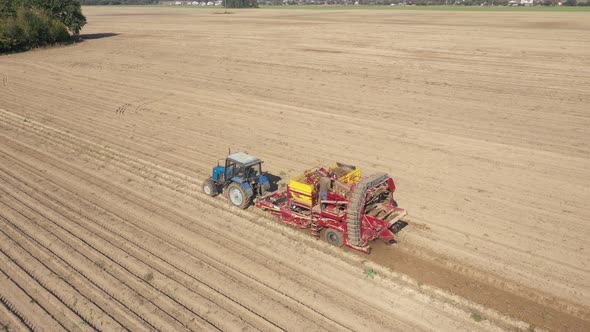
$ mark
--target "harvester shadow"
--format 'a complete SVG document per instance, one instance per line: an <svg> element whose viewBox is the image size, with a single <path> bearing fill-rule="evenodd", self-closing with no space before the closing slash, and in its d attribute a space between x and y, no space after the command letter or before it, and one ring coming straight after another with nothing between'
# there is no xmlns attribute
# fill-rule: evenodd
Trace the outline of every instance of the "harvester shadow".
<svg viewBox="0 0 590 332"><path fill-rule="evenodd" d="M395 234L399 233L400 231L408 225L408 223L402 220L399 220L393 224L391 228L391 231Z"/></svg>

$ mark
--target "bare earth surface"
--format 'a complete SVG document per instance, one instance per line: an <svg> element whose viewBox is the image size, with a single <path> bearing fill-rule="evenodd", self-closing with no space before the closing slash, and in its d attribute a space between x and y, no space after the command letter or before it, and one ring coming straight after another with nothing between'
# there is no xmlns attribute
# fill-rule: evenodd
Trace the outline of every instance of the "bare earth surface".
<svg viewBox="0 0 590 332"><path fill-rule="evenodd" d="M523 330L589 331L590 323L590 94L590 17L586 13L253 10L218 16L218 10L87 7L86 40L80 44L0 57L0 322L6 330L285 330L447 330ZM397 180L397 202L411 213L396 246L375 243L371 256L338 249L278 223L253 208L243 211L231 207L221 198L209 198L200 192L200 183L229 148L251 152L266 161L265 169L286 179L304 169L337 161L358 164L364 173L387 171ZM378 272L374 278L365 278L365 268Z"/></svg>

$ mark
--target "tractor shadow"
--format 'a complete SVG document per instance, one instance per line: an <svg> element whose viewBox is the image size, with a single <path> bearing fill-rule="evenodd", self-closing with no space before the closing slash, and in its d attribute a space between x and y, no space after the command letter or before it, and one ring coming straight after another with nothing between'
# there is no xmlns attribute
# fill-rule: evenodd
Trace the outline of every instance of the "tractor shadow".
<svg viewBox="0 0 590 332"><path fill-rule="evenodd" d="M265 174L269 181L270 185L270 192L273 192L278 190L279 185L278 183L282 178L274 174L266 172L268 173Z"/></svg>

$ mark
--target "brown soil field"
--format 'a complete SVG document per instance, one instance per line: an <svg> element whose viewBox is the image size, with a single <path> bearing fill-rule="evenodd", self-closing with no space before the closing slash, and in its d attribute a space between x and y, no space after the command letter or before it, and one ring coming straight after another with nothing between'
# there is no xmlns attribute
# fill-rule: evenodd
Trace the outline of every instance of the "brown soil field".
<svg viewBox="0 0 590 332"><path fill-rule="evenodd" d="M523 12L244 10L221 16L218 9L138 7L84 7L88 20L81 43L0 57L0 330L307 330L312 330L573 331L590 331L590 75L590 20L587 13ZM291 229L252 207L244 211L232 207L221 197L211 198L200 192L200 185L229 147L248 152L265 160L264 168L286 180L305 169L338 161L358 165L364 174L384 170L396 179L398 204L408 210L408 226L399 233L398 244L387 246L377 240L370 255L332 247L304 232ZM365 269L374 269L375 278L366 278Z"/></svg>

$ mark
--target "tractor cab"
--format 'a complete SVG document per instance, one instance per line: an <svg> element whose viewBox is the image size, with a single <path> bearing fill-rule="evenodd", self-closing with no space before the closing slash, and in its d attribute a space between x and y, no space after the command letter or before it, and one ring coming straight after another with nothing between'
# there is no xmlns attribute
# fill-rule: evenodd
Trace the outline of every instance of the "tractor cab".
<svg viewBox="0 0 590 332"><path fill-rule="evenodd" d="M258 177L262 175L261 160L242 152L238 152L227 156L224 169L224 175L225 179L230 179L235 182L250 182Z"/></svg>
<svg viewBox="0 0 590 332"><path fill-rule="evenodd" d="M263 161L242 151L237 153L231 154L226 157L224 166L218 165L213 168L212 176L203 182L203 191L210 196L214 196L221 193L228 197L233 204L241 208L246 208L251 202L254 196L263 194L270 189L270 183L267 177L263 174L261 165Z"/></svg>

